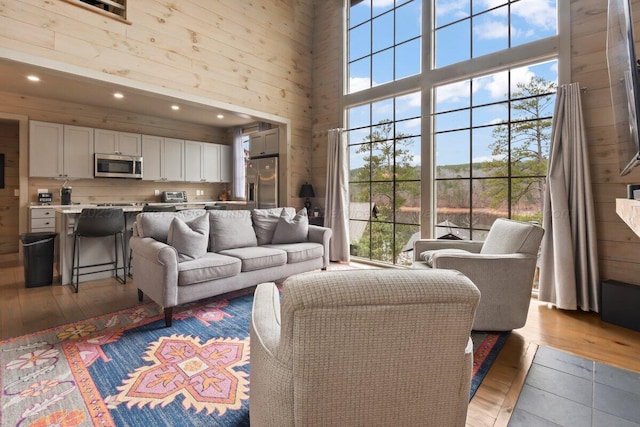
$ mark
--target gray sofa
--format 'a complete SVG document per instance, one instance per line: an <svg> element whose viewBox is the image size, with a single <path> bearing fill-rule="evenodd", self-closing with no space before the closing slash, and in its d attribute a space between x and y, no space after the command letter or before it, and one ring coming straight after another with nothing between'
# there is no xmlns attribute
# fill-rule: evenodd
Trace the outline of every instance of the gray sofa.
<svg viewBox="0 0 640 427"><path fill-rule="evenodd" d="M145 294L164 308L166 326L171 326L174 306L186 303L271 281L283 279L291 275L319 269L326 269L329 264L329 245L331 229L308 224L305 212L301 211L296 214L294 208L275 208L271 209L237 210L207 210L197 209L174 212L146 212L137 215L130 243L134 276L140 300Z"/></svg>

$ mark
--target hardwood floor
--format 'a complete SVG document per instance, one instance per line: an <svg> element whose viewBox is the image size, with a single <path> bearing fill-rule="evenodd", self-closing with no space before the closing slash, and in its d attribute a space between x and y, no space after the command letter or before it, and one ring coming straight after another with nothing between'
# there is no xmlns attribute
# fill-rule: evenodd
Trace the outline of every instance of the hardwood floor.
<svg viewBox="0 0 640 427"><path fill-rule="evenodd" d="M538 345L551 347L604 363L640 373L640 333L602 322L597 313L567 312L549 308L533 299L530 307L527 325L523 328L513 331L470 404L466 426L480 427L487 426L506 426ZM4 339L26 334L58 325L76 321L138 305L135 280L130 278L125 286L113 279L82 283L78 294L74 293L72 287L57 285L35 288L25 288L22 264L15 261L0 262L0 338Z"/></svg>

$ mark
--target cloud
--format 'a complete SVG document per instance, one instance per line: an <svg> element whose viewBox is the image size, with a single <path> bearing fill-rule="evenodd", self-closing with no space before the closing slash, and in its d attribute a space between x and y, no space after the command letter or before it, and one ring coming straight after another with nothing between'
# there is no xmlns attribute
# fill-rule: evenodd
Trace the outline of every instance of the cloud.
<svg viewBox="0 0 640 427"><path fill-rule="evenodd" d="M483 39L491 40L498 39L506 39L509 33L508 31L509 27L503 21L491 20L486 20L481 25L474 27L474 33L478 38Z"/></svg>
<svg viewBox="0 0 640 427"><path fill-rule="evenodd" d="M373 86L370 78L364 77L351 77L349 80L349 93L352 93L368 89Z"/></svg>
<svg viewBox="0 0 640 427"><path fill-rule="evenodd" d="M503 156L499 156L488 155L484 156L479 156L475 157L472 159L472 163L479 163L488 162L496 160L501 160L505 157Z"/></svg>
<svg viewBox="0 0 640 427"><path fill-rule="evenodd" d="M437 87L436 90L436 99L438 104L446 102L457 102L463 99L467 99L470 94L470 82L467 80L458 82Z"/></svg>
<svg viewBox="0 0 640 427"><path fill-rule="evenodd" d="M461 18L469 16L468 0L451 0L449 1L442 1L438 3L436 10L436 15L441 16L451 14L456 18Z"/></svg>
<svg viewBox="0 0 640 427"><path fill-rule="evenodd" d="M474 90L481 90L483 89L489 92L489 96L493 99L504 99L508 93L509 87L509 83L507 71L503 71L489 76L474 79ZM519 68L511 69L511 87L515 88L518 83L528 83L536 75L527 67L523 67Z"/></svg>
<svg viewBox="0 0 640 427"><path fill-rule="evenodd" d="M548 29L553 29L557 27L556 14L556 7L552 4L551 0L522 0L511 5L513 15L517 16L525 20L527 23L539 28Z"/></svg>

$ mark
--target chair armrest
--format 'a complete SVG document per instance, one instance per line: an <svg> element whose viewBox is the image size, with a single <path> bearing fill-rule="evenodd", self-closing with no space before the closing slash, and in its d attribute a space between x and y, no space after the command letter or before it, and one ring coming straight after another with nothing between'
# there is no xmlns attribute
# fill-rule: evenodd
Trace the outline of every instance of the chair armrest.
<svg viewBox="0 0 640 427"><path fill-rule="evenodd" d="M421 261L420 256L421 253L428 250L449 249L461 249L473 253L479 253L484 243L480 241L462 240L430 239L421 239L414 242L414 261Z"/></svg>
<svg viewBox="0 0 640 427"><path fill-rule="evenodd" d="M329 228L319 226L309 225L308 230L308 241L322 244L324 248L323 255L323 268L327 268L330 263L330 239L332 235L332 230Z"/></svg>
<svg viewBox="0 0 640 427"><path fill-rule="evenodd" d="M260 345L271 357L275 357L275 353L280 341L280 297L278 289L274 283L263 283L258 285L255 291L252 311L251 322L252 336L251 338L252 346Z"/></svg>

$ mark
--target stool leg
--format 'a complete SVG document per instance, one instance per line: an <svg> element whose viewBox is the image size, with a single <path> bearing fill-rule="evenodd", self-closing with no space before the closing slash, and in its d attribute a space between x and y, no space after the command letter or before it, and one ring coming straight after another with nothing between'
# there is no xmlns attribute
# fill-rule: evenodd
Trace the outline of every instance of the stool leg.
<svg viewBox="0 0 640 427"><path fill-rule="evenodd" d="M120 232L121 240L122 257L123 261L123 284L126 284L127 278L127 261L125 255L126 251L125 246L125 234Z"/></svg>
<svg viewBox="0 0 640 427"><path fill-rule="evenodd" d="M130 248L129 256L128 261L128 276L131 277L132 277L132 249Z"/></svg>
<svg viewBox="0 0 640 427"><path fill-rule="evenodd" d="M77 284L74 285L74 276L76 276L76 272L80 273L79 272L79 267L76 265L79 265L79 253L78 256L78 261L76 261L76 252L78 248L77 247L78 236L74 235L73 251L72 262L72 267L71 284L75 289L75 293L78 293L79 283L79 274L77 277Z"/></svg>

